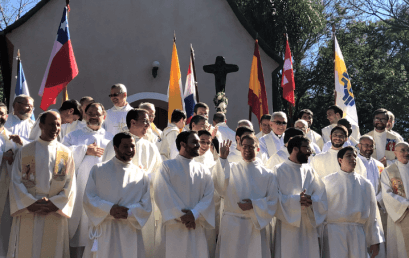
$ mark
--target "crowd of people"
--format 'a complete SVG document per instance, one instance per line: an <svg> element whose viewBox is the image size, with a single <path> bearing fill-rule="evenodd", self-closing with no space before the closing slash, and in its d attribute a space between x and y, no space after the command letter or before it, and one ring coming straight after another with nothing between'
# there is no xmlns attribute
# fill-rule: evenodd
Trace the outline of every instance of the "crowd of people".
<svg viewBox="0 0 409 258"><path fill-rule="evenodd" d="M103 257L254 258L318 258L365 258L370 257L409 258L409 198L405 195L409 185L409 144L393 129L394 115L381 107L373 112L374 130L361 135L359 128L343 117L343 111L336 105L327 108L327 118L330 124L320 134L312 130L313 114L309 109L302 109L293 127L288 127L287 114L278 111L261 117L260 132L256 133L250 120L239 120L234 131L226 123L226 114L219 112L214 114L212 121L208 121L209 107L204 103L197 103L189 125L184 110L174 110L168 126L162 131L154 124L155 105L145 102L134 108L127 103L127 89L122 83L111 86L109 97L114 105L109 111L91 97L65 101L59 110L50 110L40 114L36 121L30 120L35 102L30 96L22 95L15 97L10 114L6 105L0 104L0 258Z"/></svg>

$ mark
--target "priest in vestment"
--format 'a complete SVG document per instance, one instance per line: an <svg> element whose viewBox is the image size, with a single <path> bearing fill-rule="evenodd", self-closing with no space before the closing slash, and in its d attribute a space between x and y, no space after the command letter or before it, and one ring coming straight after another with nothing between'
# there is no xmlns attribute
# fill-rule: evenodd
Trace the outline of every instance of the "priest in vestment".
<svg viewBox="0 0 409 258"><path fill-rule="evenodd" d="M154 123L155 115L156 111L155 106L151 103L147 102L143 102L139 104L139 108L142 109L146 110L148 112L149 118L150 126L145 137L144 138L152 143L156 144L159 148L161 141L161 136L162 132Z"/></svg>
<svg viewBox="0 0 409 258"><path fill-rule="evenodd" d="M104 129L114 135L118 133L123 131L126 126L126 116L129 110L133 108L127 103L127 89L124 84L117 83L119 84L114 84L111 88L109 96L111 101L114 105L111 109L107 110L107 115L103 125Z"/></svg>
<svg viewBox="0 0 409 258"><path fill-rule="evenodd" d="M32 114L34 107L34 100L29 96L22 94L14 98L13 105L13 114L10 114L4 126L10 133L14 135L18 135L22 138L27 142L29 138L30 132L35 122L30 118Z"/></svg>
<svg viewBox="0 0 409 258"><path fill-rule="evenodd" d="M270 133L272 129L271 128L270 123L271 125L271 115L269 114L264 114L260 119L260 127L261 131L255 135L259 139L264 136Z"/></svg>
<svg viewBox="0 0 409 258"><path fill-rule="evenodd" d="M393 113L390 111L388 111L389 120L387 124L386 128L389 132L393 134L399 138L399 140L403 142L404 140L402 136L397 132L392 130L394 126L395 121L395 117Z"/></svg>
<svg viewBox="0 0 409 258"><path fill-rule="evenodd" d="M337 122L342 118L343 118L343 113L342 109L338 106L336 105L332 105L334 106L330 106L327 110L327 119L329 120L330 124L322 129L322 136L324 143L330 141L331 130L336 126L337 126ZM356 140L360 138L360 134L358 125L352 124L352 132L351 136Z"/></svg>
<svg viewBox="0 0 409 258"><path fill-rule="evenodd" d="M241 142L241 137L245 135L254 134L254 130L247 126L241 126L236 129L235 140L236 144L231 144L230 149L229 155L228 155L227 159L229 163L238 163L242 160L241 149L241 145L240 140Z"/></svg>
<svg viewBox="0 0 409 258"><path fill-rule="evenodd" d="M310 128L313 122L313 113L311 110L307 109L302 109L304 110L301 110L298 116L298 119L301 119L307 122L308 126L306 131L306 135L305 136L310 139L311 142L317 144L320 149L321 150L322 150L324 143L322 136Z"/></svg>
<svg viewBox="0 0 409 258"><path fill-rule="evenodd" d="M184 128L186 121L186 112L176 109L172 113L171 119L171 123L164 129L162 133L160 146L159 151L163 161L176 158L179 152L176 146L176 138L180 131Z"/></svg>
<svg viewBox="0 0 409 258"><path fill-rule="evenodd" d="M19 145L18 145L10 139L11 134L4 126L8 118L6 105L0 102L0 258L5 258L7 255L8 245L12 222L12 218L10 214L9 188L12 169L12 164Z"/></svg>
<svg viewBox="0 0 409 258"><path fill-rule="evenodd" d="M205 258L209 257L208 247L205 232L205 228L215 228L215 208L213 199L214 187L211 174L208 168L193 159L199 155L199 138L196 131L181 132L177 137L176 141L177 147L180 153L175 159L168 160L163 163L159 173L155 176L154 185L154 195L155 201L162 215L162 220L160 221L161 233L158 238L160 244L156 248L155 253L155 257L168 258L168 257L189 258Z"/></svg>
<svg viewBox="0 0 409 258"><path fill-rule="evenodd" d="M368 251L371 258L377 257L379 250L379 244L384 242L384 238L380 223L377 219L377 202L374 189L370 181L354 171L358 160L355 147L348 146L340 150L337 155L340 166L340 170L327 176L322 179L326 187L328 204L328 211L326 220L322 228L322 239L323 243L321 246L325 258L342 258L346 257L357 258L361 258L368 257Z"/></svg>
<svg viewBox="0 0 409 258"><path fill-rule="evenodd" d="M315 156L314 157L311 162L311 165L317 173L319 177L323 178L328 175L336 172L340 169L337 157L338 151L344 147L342 147L346 140L348 136L348 132L345 126L337 126L332 129L330 137L331 137L331 141L332 145L331 149L326 152L321 153ZM365 179L367 173L364 165L360 159L356 159L356 164L355 173L362 175Z"/></svg>
<svg viewBox="0 0 409 258"><path fill-rule="evenodd" d="M75 200L73 213L69 221L70 245L71 258L81 257L85 247L88 242L89 235L88 228L88 218L83 209L83 197L89 174L93 166L102 162L102 156L107 145L113 138L113 135L102 128L102 124L105 118L106 112L102 104L94 102L88 105L85 110L87 126L83 128L70 133L64 137L62 143L71 149L74 157L76 171L77 189L76 200Z"/></svg>
<svg viewBox="0 0 409 258"><path fill-rule="evenodd" d="M345 118L341 118L343 119L338 120L337 125L341 125L346 127L348 132L348 137L346 141L344 142L343 147L344 147L350 146L358 148L357 147L359 139L359 138L357 139L353 138L352 133L352 124ZM322 152L327 152L332 146L332 145L331 141L329 141L325 143L322 149Z"/></svg>
<svg viewBox="0 0 409 258"><path fill-rule="evenodd" d="M8 253L7 257L23 258L28 257L65 257L69 258L69 243L68 220L72 214L76 193L76 186L74 160L71 152L67 147L60 143L56 139L60 132L61 120L58 113L50 111L40 117L40 127L42 132L40 138L22 147L17 154L13 166L10 188L10 203L13 220Z"/></svg>
<svg viewBox="0 0 409 258"><path fill-rule="evenodd" d="M300 257L320 257L320 252L318 238L317 227L323 223L327 215L328 205L325 186L315 171L308 163L308 158L312 152L310 145L309 139L303 136L294 136L288 143L287 149L290 154L289 158L283 163L274 168L274 172L277 178L279 196L278 207L276 215L277 219L277 223L275 229L275 258Z"/></svg>
<svg viewBox="0 0 409 258"><path fill-rule="evenodd" d="M381 175L382 199L388 214L387 227L387 258L405 258L409 257L409 200L408 196L409 182L409 144L405 142L400 142L395 147L395 154L397 158L397 161L386 168Z"/></svg>
<svg viewBox="0 0 409 258"><path fill-rule="evenodd" d="M310 139L310 146L313 152L310 157L309 160L311 160L311 158L317 154L321 153L321 149L318 145L307 136L308 128L308 123L303 119L298 119L294 124L294 128L300 129L308 139Z"/></svg>
<svg viewBox="0 0 409 258"><path fill-rule="evenodd" d="M267 160L279 150L284 144L284 133L287 127L287 117L285 113L280 111L281 112L274 112L272 115L271 122L272 131L268 134L260 138L260 152L266 155Z"/></svg>
<svg viewBox="0 0 409 258"><path fill-rule="evenodd" d="M266 169L256 157L258 150L259 152L258 140L256 136L252 134L241 137L241 148L242 160L238 163L229 163L227 159L229 152L231 141L224 142L221 147L220 152L220 158L213 170L213 180L217 191L224 199L224 209L220 227L216 253L216 257L225 258L235 257L236 258L270 258L271 256L269 237L266 230L276 212L278 197L277 181L271 170Z"/></svg>

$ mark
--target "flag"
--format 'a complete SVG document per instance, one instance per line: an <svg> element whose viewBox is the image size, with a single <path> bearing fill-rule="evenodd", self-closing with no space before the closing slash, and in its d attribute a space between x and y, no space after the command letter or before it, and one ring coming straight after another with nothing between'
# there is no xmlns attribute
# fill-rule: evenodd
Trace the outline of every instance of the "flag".
<svg viewBox="0 0 409 258"><path fill-rule="evenodd" d="M78 69L71 43L67 15L68 8L65 6L60 24L58 28L57 37L53 47L52 51L41 86L39 93L42 98L40 108L44 110L47 110L49 106L56 103L56 98L61 91L67 86L70 81L78 75Z"/></svg>
<svg viewBox="0 0 409 258"><path fill-rule="evenodd" d="M171 64L170 77L168 89L168 118L169 124L171 121L171 115L175 109L179 109L184 111L183 94L182 88L181 75L179 63L177 51L175 39L174 38L173 46Z"/></svg>
<svg viewBox="0 0 409 258"><path fill-rule="evenodd" d="M294 76L293 69L291 51L289 45L288 40L287 38L286 43L285 57L282 76L281 86L283 89L283 98L287 100L293 106L295 106L294 94L295 86Z"/></svg>
<svg viewBox="0 0 409 258"><path fill-rule="evenodd" d="M334 34L335 61L335 80L336 100L335 104L339 106L343 111L343 117L348 119L352 123L358 126L358 118L356 109L356 105L352 88L349 75L348 75L344 59L336 38Z"/></svg>
<svg viewBox="0 0 409 258"><path fill-rule="evenodd" d="M259 123L262 116L269 113L268 108L268 104L264 79L263 71L261 62L259 48L258 44L258 40L256 40L251 69L249 86L248 99L248 104L251 108L253 113L257 116Z"/></svg>
<svg viewBox="0 0 409 258"><path fill-rule="evenodd" d="M17 81L15 91L15 93L14 100L16 96L23 94L29 96L30 96L28 87L26 79L24 73L22 64L20 58L18 61L17 70ZM34 122L35 120L34 111L31 116L31 118Z"/></svg>
<svg viewBox="0 0 409 258"><path fill-rule="evenodd" d="M189 124L194 112L194 108L197 102L195 84L195 74L193 62L194 63L193 49L191 45L191 52L189 66L186 81L184 95L184 101L186 112L187 117L186 124Z"/></svg>

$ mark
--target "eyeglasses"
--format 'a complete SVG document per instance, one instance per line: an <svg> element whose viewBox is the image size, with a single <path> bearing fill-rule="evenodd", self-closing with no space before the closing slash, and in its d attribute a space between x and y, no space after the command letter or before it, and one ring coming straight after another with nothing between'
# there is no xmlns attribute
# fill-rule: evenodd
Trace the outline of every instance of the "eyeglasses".
<svg viewBox="0 0 409 258"><path fill-rule="evenodd" d="M110 98L119 96L119 95L123 93L124 92L119 92L121 93L117 93L111 94L109 96Z"/></svg>
<svg viewBox="0 0 409 258"><path fill-rule="evenodd" d="M31 109L35 108L33 106L33 105L28 104L20 102L16 102L22 105Z"/></svg>
<svg viewBox="0 0 409 258"><path fill-rule="evenodd" d="M87 116L91 118L92 117L99 117L103 116L103 114L95 113L86 113Z"/></svg>
<svg viewBox="0 0 409 258"><path fill-rule="evenodd" d="M379 119L381 118L374 118L374 121L379 122L383 122L384 123L388 121L388 119L384 118Z"/></svg>
<svg viewBox="0 0 409 258"><path fill-rule="evenodd" d="M372 149L374 148L374 145L366 144L361 144L362 147Z"/></svg>
<svg viewBox="0 0 409 258"><path fill-rule="evenodd" d="M276 121L272 121L275 123L280 126L281 125L287 125L287 122Z"/></svg>

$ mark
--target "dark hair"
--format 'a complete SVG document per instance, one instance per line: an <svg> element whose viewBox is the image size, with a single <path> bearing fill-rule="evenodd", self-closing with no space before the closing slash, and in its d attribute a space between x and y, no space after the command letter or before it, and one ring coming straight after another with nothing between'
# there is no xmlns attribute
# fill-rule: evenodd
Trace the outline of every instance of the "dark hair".
<svg viewBox="0 0 409 258"><path fill-rule="evenodd" d="M292 128L288 128L285 130L284 139L284 144L288 143L288 142L292 136L293 137L299 135L304 136L304 132L301 130L296 128L290 127Z"/></svg>
<svg viewBox="0 0 409 258"><path fill-rule="evenodd" d="M217 123L221 123L225 121L226 119L226 118L225 114L221 112L216 112L218 113L215 113L213 117L213 121Z"/></svg>
<svg viewBox="0 0 409 258"><path fill-rule="evenodd" d="M348 136L350 136L352 133L352 126L350 122L345 118L340 119L337 123L339 125L345 126L348 132Z"/></svg>
<svg viewBox="0 0 409 258"><path fill-rule="evenodd" d="M207 120L204 116L200 115L196 115L194 116L193 116L191 120L189 125L189 129L192 130L192 125L193 123L197 124L201 121L203 120L205 121Z"/></svg>
<svg viewBox="0 0 409 258"><path fill-rule="evenodd" d="M126 122L128 129L131 127L131 120L135 120L136 121L138 120L140 115L142 115L142 113L148 114L148 111L144 109L136 108L129 110L126 116Z"/></svg>
<svg viewBox="0 0 409 258"><path fill-rule="evenodd" d="M103 115L107 114L106 113L106 111L104 107L101 103L95 102L91 102L93 103L89 103L86 107L84 111L86 113L91 106L99 107L97 106L101 107L102 111L103 111Z"/></svg>
<svg viewBox="0 0 409 258"><path fill-rule="evenodd" d="M289 141L287 145L287 149L290 155L292 152L294 147L297 147L299 150L301 147L303 142L310 142L310 140L304 136L300 135L296 135L290 140Z"/></svg>
<svg viewBox="0 0 409 258"><path fill-rule="evenodd" d="M242 144L245 139L252 140L258 148L259 144L259 141L257 137L253 134L249 134L251 135L245 135L240 138L240 142L241 146Z"/></svg>
<svg viewBox="0 0 409 258"><path fill-rule="evenodd" d="M254 129L253 131L250 127L246 126L240 126L242 127L238 127L236 130L236 135L234 136L239 136L240 140L243 134L248 132L250 133L254 133Z"/></svg>
<svg viewBox="0 0 409 258"><path fill-rule="evenodd" d="M174 109L176 110L173 110L171 118L171 122L173 123L177 123L178 122L182 119L186 119L186 113L183 111L178 109Z"/></svg>
<svg viewBox="0 0 409 258"><path fill-rule="evenodd" d="M71 109L72 107L74 110L73 114L76 115L78 115L80 118L81 120L82 116L80 109L80 104L77 100L73 99L68 100L64 101L59 109L59 112Z"/></svg>
<svg viewBox="0 0 409 258"><path fill-rule="evenodd" d="M389 115L387 110L383 108L380 108L376 110L373 112L373 117L374 117L379 114L384 114L389 122Z"/></svg>
<svg viewBox="0 0 409 258"><path fill-rule="evenodd" d="M200 130L199 129L198 134L199 137L203 135L206 135L211 137L212 136L210 132L206 130Z"/></svg>
<svg viewBox="0 0 409 258"><path fill-rule="evenodd" d="M183 142L187 144L188 138L193 134L197 134L197 131L186 131L179 133L176 139L176 145L179 152L181 148L181 142Z"/></svg>
<svg viewBox="0 0 409 258"><path fill-rule="evenodd" d="M269 114L264 114L260 119L260 124L263 120L267 120L271 121L272 116Z"/></svg>
<svg viewBox="0 0 409 258"><path fill-rule="evenodd" d="M45 124L46 119L49 113L55 112L56 111L52 111L48 110L49 111L46 111L40 114L40 115L39 119L41 124Z"/></svg>
<svg viewBox="0 0 409 258"><path fill-rule="evenodd" d="M194 107L194 113L197 114L197 109L200 108L204 108L208 110L209 110L209 108L207 104L202 102L198 102Z"/></svg>
<svg viewBox="0 0 409 258"><path fill-rule="evenodd" d="M6 112L8 112L8 108L7 107L4 103L0 102L0 108L5 108L6 110Z"/></svg>
<svg viewBox="0 0 409 258"><path fill-rule="evenodd" d="M354 152L356 154L357 152L355 148L351 146L346 146L348 147L345 147L338 151L337 156L337 160L339 165L341 166L340 162L338 160L339 158L343 159L344 156L347 151L350 150Z"/></svg>
<svg viewBox="0 0 409 258"><path fill-rule="evenodd" d="M90 101L94 102L94 99L91 97L89 96L85 96L81 98L79 103L81 104L79 105L83 105L85 103L83 102Z"/></svg>
<svg viewBox="0 0 409 258"><path fill-rule="evenodd" d="M338 125L334 127L331 131L330 135L332 135L332 133L336 130L340 130L344 132L347 138L348 136L348 131L346 127L342 125Z"/></svg>
<svg viewBox="0 0 409 258"><path fill-rule="evenodd" d="M304 109L300 111L298 115L298 119L302 119L302 116L305 114L307 114L311 116L312 118L313 116L313 112L311 110L307 109Z"/></svg>
<svg viewBox="0 0 409 258"><path fill-rule="evenodd" d="M123 139L127 139L132 138L132 135L128 132L121 132L117 134L116 134L113 139L113 145L117 147L118 149L120 144L122 140Z"/></svg>
<svg viewBox="0 0 409 258"><path fill-rule="evenodd" d="M332 109L336 115L338 113L342 119L343 115L343 111L340 107L336 105L334 105L330 106L327 110L327 111Z"/></svg>

